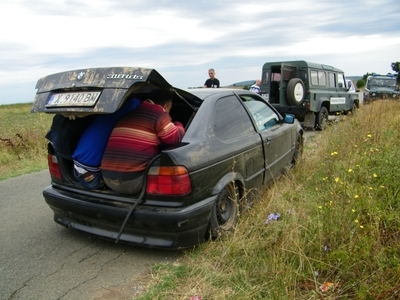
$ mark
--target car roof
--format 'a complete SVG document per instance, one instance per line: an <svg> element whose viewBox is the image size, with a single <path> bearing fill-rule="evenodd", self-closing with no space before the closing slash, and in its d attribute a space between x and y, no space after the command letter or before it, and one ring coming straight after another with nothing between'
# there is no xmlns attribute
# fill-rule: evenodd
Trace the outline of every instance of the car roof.
<svg viewBox="0 0 400 300"><path fill-rule="evenodd" d="M297 67L308 68L313 68L320 69L329 70L341 73L345 73L342 70L329 65L318 63L301 60L296 60L298 61L284 61L268 62L263 65L263 70L268 69L272 66L285 64L289 65L293 65Z"/></svg>
<svg viewBox="0 0 400 300"><path fill-rule="evenodd" d="M212 95L221 94L230 94L228 93L238 94L249 93L249 91L248 90L244 90L232 88L195 88L193 89L185 89L186 92L194 95L200 99L204 100L206 98Z"/></svg>

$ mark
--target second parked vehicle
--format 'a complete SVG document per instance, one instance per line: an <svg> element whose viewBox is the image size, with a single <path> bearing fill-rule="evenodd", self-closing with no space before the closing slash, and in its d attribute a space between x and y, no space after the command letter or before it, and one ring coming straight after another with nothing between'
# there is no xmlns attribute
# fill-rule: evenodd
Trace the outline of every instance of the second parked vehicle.
<svg viewBox="0 0 400 300"><path fill-rule="evenodd" d="M294 114L299 121L303 122L304 127L315 128L321 130L326 128L328 121L328 116L340 113L354 113L359 106L359 97L358 93L349 91L344 73L342 70L326 65L299 60L295 61L268 62L263 65L262 72L262 84L261 88L264 96L281 114L289 113Z"/></svg>

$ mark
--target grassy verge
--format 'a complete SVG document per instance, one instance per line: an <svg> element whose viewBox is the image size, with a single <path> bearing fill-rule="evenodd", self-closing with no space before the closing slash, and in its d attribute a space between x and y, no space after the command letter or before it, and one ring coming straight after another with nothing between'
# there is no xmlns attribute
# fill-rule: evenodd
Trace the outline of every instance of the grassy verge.
<svg viewBox="0 0 400 300"><path fill-rule="evenodd" d="M400 102L377 101L360 109L356 115L331 126L307 145L301 163L286 176L265 193L263 199L255 204L251 210L242 215L235 233L225 239L206 243L194 249L185 251L185 259L173 265L160 263L154 267L148 291L137 299L189 299L197 295L203 299L400 299L400 190L399 185L400 159ZM280 213L281 219L264 224L270 213Z"/></svg>
<svg viewBox="0 0 400 300"><path fill-rule="evenodd" d="M52 116L44 114L32 114L30 111L32 104L16 104L12 105L0 105L0 180L35 171L44 170L47 166L47 149L46 147L47 141L44 137L50 127Z"/></svg>

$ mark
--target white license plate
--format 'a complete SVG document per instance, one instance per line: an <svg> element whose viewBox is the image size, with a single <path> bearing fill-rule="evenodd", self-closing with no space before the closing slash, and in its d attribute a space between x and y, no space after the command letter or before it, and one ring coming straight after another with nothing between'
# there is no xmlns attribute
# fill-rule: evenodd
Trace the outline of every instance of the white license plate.
<svg viewBox="0 0 400 300"><path fill-rule="evenodd" d="M96 91L98 92L77 92L63 93L53 94L50 99L46 105L47 107L50 106L94 106L99 97L101 93L101 92Z"/></svg>

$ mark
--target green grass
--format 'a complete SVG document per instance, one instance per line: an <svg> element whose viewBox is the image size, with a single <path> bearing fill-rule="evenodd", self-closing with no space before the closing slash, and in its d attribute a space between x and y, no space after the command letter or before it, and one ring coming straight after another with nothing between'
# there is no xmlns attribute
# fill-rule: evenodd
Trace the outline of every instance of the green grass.
<svg viewBox="0 0 400 300"><path fill-rule="evenodd" d="M331 126L324 132L311 137L305 147L303 158L298 166L268 190L252 209L241 216L240 221L234 234L224 239L205 243L194 249L185 251L184 259L175 264L158 265L154 267L147 292L137 299L187 299L198 294L203 299L400 299L400 190L399 186L400 170L400 151L398 145L400 141L400 101L394 102L378 101L360 108L357 114ZM270 213L281 213L281 220L264 223ZM320 290L324 283L331 287L326 291Z"/></svg>
<svg viewBox="0 0 400 300"><path fill-rule="evenodd" d="M47 152L45 135L50 127L52 116L41 113L30 113L32 104L16 104L12 105L0 105L0 180L35 171L44 170L47 166Z"/></svg>

